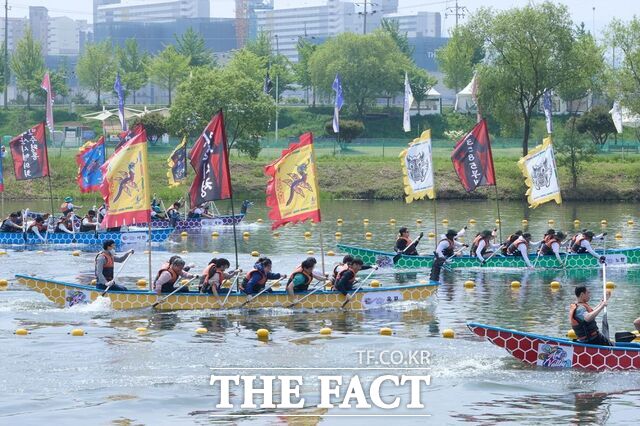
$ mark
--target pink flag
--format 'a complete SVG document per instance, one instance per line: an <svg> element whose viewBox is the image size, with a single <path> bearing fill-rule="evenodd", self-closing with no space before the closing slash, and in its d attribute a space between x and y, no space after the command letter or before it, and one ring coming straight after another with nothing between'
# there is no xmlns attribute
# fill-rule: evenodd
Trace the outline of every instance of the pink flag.
<svg viewBox="0 0 640 426"><path fill-rule="evenodd" d="M53 112L52 107L53 109L53 100L54 96L51 87L50 77L47 71L44 76L43 80L41 84L41 88L47 92L46 109L46 123L48 128L51 133L53 133L54 129Z"/></svg>

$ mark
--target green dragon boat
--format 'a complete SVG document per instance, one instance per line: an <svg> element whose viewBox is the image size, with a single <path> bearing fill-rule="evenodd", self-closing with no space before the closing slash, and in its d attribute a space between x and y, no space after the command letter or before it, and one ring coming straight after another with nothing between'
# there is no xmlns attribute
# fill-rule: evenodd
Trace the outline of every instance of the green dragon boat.
<svg viewBox="0 0 640 426"><path fill-rule="evenodd" d="M376 264L381 267L394 267L403 269L428 268L432 266L433 256L412 256L402 255L394 265L393 260L395 253L369 249L360 247L338 244L337 247L341 252L361 258L366 264ZM598 259L589 254L561 254L564 264L558 261L555 256L542 256L536 261L537 254L529 254L529 260L538 268L546 269L569 268L595 268L599 267ZM472 268L476 267L495 268L526 268L525 260L518 256L505 256L497 254L482 265L475 256L462 255L452 258L448 266L452 268ZM612 266L621 265L635 265L640 264L640 246L635 248L613 249L608 250L604 253L596 249L596 252L605 256L607 264Z"/></svg>

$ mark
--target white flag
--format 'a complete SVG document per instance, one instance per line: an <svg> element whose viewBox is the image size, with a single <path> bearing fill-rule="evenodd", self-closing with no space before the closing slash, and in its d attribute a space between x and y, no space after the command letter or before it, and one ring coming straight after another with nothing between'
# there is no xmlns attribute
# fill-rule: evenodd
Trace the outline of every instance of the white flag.
<svg viewBox="0 0 640 426"><path fill-rule="evenodd" d="M404 190L406 195L405 199L408 204L415 200L421 199L426 196L432 200L435 196L434 178L432 156L431 133L430 129L423 132L419 138L414 139L407 149L403 150L400 155L403 173Z"/></svg>
<svg viewBox="0 0 640 426"><path fill-rule="evenodd" d="M622 109L619 102L615 101L612 109L608 112L611 114L612 120L614 124L618 134L623 133L623 122Z"/></svg>
<svg viewBox="0 0 640 426"><path fill-rule="evenodd" d="M562 204L561 194L554 154L551 138L544 138L543 144L531 150L529 154L518 161L518 164L525 178L525 182L528 187L527 194L530 208L535 208L539 205L553 200L558 204Z"/></svg>
<svg viewBox="0 0 640 426"><path fill-rule="evenodd" d="M403 130L408 133L411 129L410 118L410 110L413 103L414 99L409 82L408 75L405 71L404 96L404 102L403 125Z"/></svg>

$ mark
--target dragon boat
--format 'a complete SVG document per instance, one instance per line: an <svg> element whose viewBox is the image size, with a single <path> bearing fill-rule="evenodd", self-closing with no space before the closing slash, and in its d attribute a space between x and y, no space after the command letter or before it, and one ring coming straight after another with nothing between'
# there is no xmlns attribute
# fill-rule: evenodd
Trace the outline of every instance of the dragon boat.
<svg viewBox="0 0 640 426"><path fill-rule="evenodd" d="M414 256L402 255L394 265L393 259L396 253L375 250L353 246L338 244L338 249L343 252L361 258L365 263L376 264L382 267L413 268L431 268L434 256ZM564 263L559 262L555 256L541 256L536 260L537 254L529 254L529 260L538 268L599 268L599 260L589 254L561 254ZM483 264L474 256L463 255L451 258L448 266L452 268L470 268L477 267L502 268L523 268L527 266L523 258L518 256L510 256L496 255ZM604 252L596 250L597 253L605 256L607 265L640 264L640 247L633 248L611 249Z"/></svg>
<svg viewBox="0 0 640 426"><path fill-rule="evenodd" d="M616 342L614 346L604 346L585 344L572 340L547 336L490 326L477 323L467 323L468 328L477 335L506 350L513 356L527 364L545 367L562 368L577 368L596 371L609 370L635 370L640 369L640 344L631 342L626 343Z"/></svg>
<svg viewBox="0 0 640 426"><path fill-rule="evenodd" d="M21 245L26 244L31 245L54 244L70 244L75 243L79 244L96 245L101 244L104 240L111 239L115 241L116 245L127 244L144 243L148 242L149 235L148 230L142 230L138 231L102 232L76 232L75 234L63 233L43 233L44 242L36 235L32 233L8 232L0 232L0 245ZM151 242L165 242L174 229L172 228L164 229L152 229L151 234Z"/></svg>
<svg viewBox="0 0 640 426"><path fill-rule="evenodd" d="M176 230L190 230L213 227L236 225L243 221L245 214L238 214L234 215L223 215L212 218L192 218L176 220L174 224L169 219L153 220L150 225L154 228L167 228L172 227Z"/></svg>
<svg viewBox="0 0 640 426"><path fill-rule="evenodd" d="M249 300L247 295L240 293L232 293L224 305L220 305L224 297L219 298L215 296L191 292L173 294L155 308L161 310L229 309L242 307L250 309L280 307L290 306L295 300L284 291L275 291L259 295L243 306ZM345 307L352 310L363 310L381 307L388 304L403 301L423 301L436 292L439 282L430 282L426 284L369 288L362 287ZM92 286L24 275L16 275L17 281L42 294L62 308L79 304L90 303L103 293ZM148 308L168 295L148 291L132 290L123 292L109 291L104 295L111 300L111 308L119 310ZM303 300L308 293L297 293L295 299L301 300L293 307L312 309L332 309L341 308L346 296L334 291L319 290Z"/></svg>

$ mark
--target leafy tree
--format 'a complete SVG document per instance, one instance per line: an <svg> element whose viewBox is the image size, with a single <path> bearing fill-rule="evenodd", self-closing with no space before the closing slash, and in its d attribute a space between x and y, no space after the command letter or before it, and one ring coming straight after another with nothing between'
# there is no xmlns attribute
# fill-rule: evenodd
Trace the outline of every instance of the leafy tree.
<svg viewBox="0 0 640 426"><path fill-rule="evenodd" d="M122 83L125 89L125 98L130 92L133 96L133 103L136 104L136 91L142 88L148 81L146 66L150 59L147 53L140 52L138 44L135 38L131 38L126 40L123 48L118 48L117 53L118 68L120 72Z"/></svg>
<svg viewBox="0 0 640 426"><path fill-rule="evenodd" d="M158 140L164 134L168 133L167 120L163 115L157 112L154 112L133 118L130 123L130 127L132 128L139 124L143 125L150 140L154 142Z"/></svg>
<svg viewBox="0 0 640 426"><path fill-rule="evenodd" d="M365 35L358 35L350 33L343 33L319 46L310 61L310 73L313 84L328 94L332 93L331 87L337 72L341 75L342 86L346 106L354 108L360 118L364 118L367 107L373 103L377 97L384 93L397 93L402 89L405 70L412 69L412 64L389 35L381 31L376 31Z"/></svg>
<svg viewBox="0 0 640 426"><path fill-rule="evenodd" d="M0 43L0 93L3 93L4 89L5 79L5 54L4 43ZM9 63L8 65L10 66L11 57L9 55L8 60L9 58ZM7 68L7 72L10 73L9 68L8 66ZM7 80L11 77L9 76L11 75L7 76Z"/></svg>
<svg viewBox="0 0 640 426"><path fill-rule="evenodd" d="M189 73L189 58L182 55L176 51L175 47L169 45L155 57L150 62L147 68L147 71L152 81L168 91L168 102L170 106L172 102L172 93L179 83L185 79Z"/></svg>
<svg viewBox="0 0 640 426"><path fill-rule="evenodd" d="M18 43L11 59L11 68L16 78L17 86L26 92L27 96L27 109L30 109L31 95L37 91L40 87L44 73L44 60L40 44L34 40L31 30L27 29L23 37Z"/></svg>
<svg viewBox="0 0 640 426"><path fill-rule="evenodd" d="M609 94L611 98L620 100L622 104L635 114L640 114L640 99L637 95L640 91L640 17L634 16L626 23L614 18L606 33L606 39L609 45L614 49L616 61L610 75L609 90Z"/></svg>
<svg viewBox="0 0 640 426"><path fill-rule="evenodd" d="M62 60L59 66L56 70L50 70L50 80L55 99L56 104L61 103L62 99L68 96L70 92L68 82L69 72L66 60ZM46 92L43 90L38 90L35 94L36 101L42 103L46 102Z"/></svg>
<svg viewBox="0 0 640 426"><path fill-rule="evenodd" d="M427 97L428 91L435 86L438 80L425 70L417 67L411 72L409 80L412 93L418 109L418 115L420 115L420 105Z"/></svg>
<svg viewBox="0 0 640 426"><path fill-rule="evenodd" d="M560 138L557 138L554 143L555 149L558 155L558 164L567 168L572 176L572 189L576 189L579 176L581 175L585 163L592 159L596 151L596 146L583 138L578 137L577 130L576 117L571 117L567 122Z"/></svg>
<svg viewBox="0 0 640 426"><path fill-rule="evenodd" d="M603 145L606 143L609 136L616 133L616 129L608 110L608 108L603 106L596 106L576 120L576 129L580 134L588 133L595 145Z"/></svg>
<svg viewBox="0 0 640 426"><path fill-rule="evenodd" d="M409 44L408 37L406 32L401 32L399 22L397 19L389 19L385 18L381 20L381 31L385 32L393 39L395 43L402 52L406 55L409 60L413 62L413 58L414 48Z"/></svg>
<svg viewBox="0 0 640 426"><path fill-rule="evenodd" d="M337 138L341 148L341 151L347 149L347 144L351 143L354 140L363 133L365 129L364 125L361 121L351 120L340 120L340 130L338 134L334 133L333 128L333 121L328 121L325 125L325 131L327 135L331 135Z"/></svg>
<svg viewBox="0 0 640 426"><path fill-rule="evenodd" d="M528 154L528 145L531 129L531 120L537 110L541 96L546 89L554 90L574 78L576 68L580 65L575 58L576 30L573 26L566 6L546 2L521 8L496 12L491 9L480 9L467 24L468 28L481 36L487 47L486 52L487 58L478 68L480 106L483 111L492 115L502 123L523 124L523 139L522 143L523 155Z"/></svg>
<svg viewBox="0 0 640 426"><path fill-rule="evenodd" d="M309 103L309 89L313 90L313 97L312 104L315 108L315 89L314 91L309 68L309 63L310 59L318 46L303 38L299 38L297 45L298 57L298 63L293 66L294 71L297 83L301 85L306 90L306 102Z"/></svg>
<svg viewBox="0 0 640 426"><path fill-rule="evenodd" d="M483 59L485 55L482 38L470 28L466 26L459 26L452 31L451 36L447 44L436 51L436 57L440 68L444 74L444 84L458 92L468 84L472 77L474 67Z"/></svg>
<svg viewBox="0 0 640 426"><path fill-rule="evenodd" d="M275 86L276 79L278 87L277 94L279 99L284 91L292 89L292 85L296 79L292 65L287 57L278 53L277 38L276 39L276 54L272 52L274 51L270 32L260 32L257 36L255 40L248 42L244 49L252 53L263 60L265 64L265 68L262 73L262 78L264 78L268 69L271 78ZM269 93L275 100L276 92L274 85L274 90Z"/></svg>
<svg viewBox="0 0 640 426"><path fill-rule="evenodd" d="M96 105L99 106L101 102L101 92L110 90L113 86L115 79L116 70L112 46L108 39L98 43L91 43L86 45L84 51L78 60L76 71L80 84L96 94L97 98Z"/></svg>
<svg viewBox="0 0 640 426"><path fill-rule="evenodd" d="M272 36L270 32L260 31L257 35L255 39L247 42L244 48L245 49L259 57L264 58L270 58L272 55L273 49L271 40Z"/></svg>
<svg viewBox="0 0 640 426"><path fill-rule="evenodd" d="M212 52L206 47L204 38L198 33L194 31L192 27L189 27L186 32L179 37L175 35L176 43L176 51L182 55L189 58L189 66L193 67L206 66L211 66L215 65L215 61Z"/></svg>

